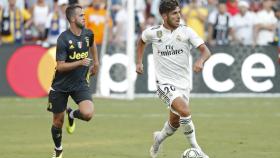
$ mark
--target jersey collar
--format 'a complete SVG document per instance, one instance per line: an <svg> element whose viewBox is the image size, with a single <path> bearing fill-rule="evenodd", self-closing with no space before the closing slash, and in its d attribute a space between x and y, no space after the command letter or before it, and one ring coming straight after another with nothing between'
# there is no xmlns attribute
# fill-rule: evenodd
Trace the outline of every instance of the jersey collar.
<svg viewBox="0 0 280 158"><path fill-rule="evenodd" d="M161 27L164 33L166 33L170 34L177 30L178 28L178 27L174 30L172 31L164 27L162 23Z"/></svg>

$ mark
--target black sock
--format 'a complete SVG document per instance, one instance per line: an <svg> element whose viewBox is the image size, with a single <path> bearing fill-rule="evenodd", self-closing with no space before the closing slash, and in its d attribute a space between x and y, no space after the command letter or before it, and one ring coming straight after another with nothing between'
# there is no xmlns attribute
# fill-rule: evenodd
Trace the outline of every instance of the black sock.
<svg viewBox="0 0 280 158"><path fill-rule="evenodd" d="M76 109L73 113L74 118L75 118L79 119L84 120L80 111L80 110L77 109L77 111Z"/></svg>
<svg viewBox="0 0 280 158"><path fill-rule="evenodd" d="M60 128L58 128L54 126L52 126L51 129L52 136L54 143L56 147L57 148L61 147L62 135L62 129Z"/></svg>

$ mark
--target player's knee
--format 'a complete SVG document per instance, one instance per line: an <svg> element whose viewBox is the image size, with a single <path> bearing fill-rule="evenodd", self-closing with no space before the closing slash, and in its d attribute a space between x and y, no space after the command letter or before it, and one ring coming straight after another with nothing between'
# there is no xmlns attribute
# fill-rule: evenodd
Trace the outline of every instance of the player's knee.
<svg viewBox="0 0 280 158"><path fill-rule="evenodd" d="M183 110L179 112L178 112L181 117L186 117L190 116L190 111L186 109L187 110Z"/></svg>
<svg viewBox="0 0 280 158"><path fill-rule="evenodd" d="M170 121L170 125L174 128L179 128L180 126L180 125L179 121Z"/></svg>
<svg viewBox="0 0 280 158"><path fill-rule="evenodd" d="M85 113L83 116L84 120L86 121L90 121L92 119L93 115L93 113Z"/></svg>
<svg viewBox="0 0 280 158"><path fill-rule="evenodd" d="M62 128L63 126L64 120L59 118L58 119L54 119L53 121L53 125L58 128Z"/></svg>

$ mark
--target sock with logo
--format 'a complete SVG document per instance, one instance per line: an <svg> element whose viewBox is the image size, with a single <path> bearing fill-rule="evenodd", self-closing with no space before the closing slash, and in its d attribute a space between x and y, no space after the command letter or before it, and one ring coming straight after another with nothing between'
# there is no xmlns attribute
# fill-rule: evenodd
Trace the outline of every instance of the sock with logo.
<svg viewBox="0 0 280 158"><path fill-rule="evenodd" d="M180 117L180 126L182 127L183 131L183 132L191 146L191 147L195 148L200 149L200 148L197 142L195 132L195 128L191 118L191 116L187 116L189 117Z"/></svg>
<svg viewBox="0 0 280 158"><path fill-rule="evenodd" d="M55 146L55 147L58 151L60 149L62 150L61 142L62 140L62 129L60 128L58 128L54 126L52 126L51 129L52 136Z"/></svg>

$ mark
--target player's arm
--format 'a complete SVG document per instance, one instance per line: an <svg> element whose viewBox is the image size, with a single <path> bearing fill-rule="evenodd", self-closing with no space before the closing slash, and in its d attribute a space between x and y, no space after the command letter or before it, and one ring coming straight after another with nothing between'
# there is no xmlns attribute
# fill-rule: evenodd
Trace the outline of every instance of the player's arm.
<svg viewBox="0 0 280 158"><path fill-rule="evenodd" d="M194 64L194 68L193 68L195 72L200 72L202 70L204 62L211 56L211 53L207 46L204 43L202 44L198 47L196 48L198 49L200 53L200 57L198 58Z"/></svg>
<svg viewBox="0 0 280 158"><path fill-rule="evenodd" d="M189 28L188 31L189 37L190 35L190 40L189 40L193 46L197 48L199 50L200 54L199 58L195 61L193 68L194 71L196 72L200 72L202 70L204 62L209 58L211 54L210 51L204 42L193 29Z"/></svg>
<svg viewBox="0 0 280 158"><path fill-rule="evenodd" d="M80 66L84 66L88 67L90 65L91 61L91 59L87 58L85 58L85 59L73 62L57 61L57 68L56 66L57 71L62 72L69 71L75 69Z"/></svg>
<svg viewBox="0 0 280 158"><path fill-rule="evenodd" d="M67 58L67 46L64 41L63 38L64 37L59 37L57 41L56 56L57 64L56 69L58 72L62 72L69 71L75 69L80 66L89 66L91 62L91 59L87 58L80 60L72 62L65 62Z"/></svg>
<svg viewBox="0 0 280 158"><path fill-rule="evenodd" d="M142 63L144 52L145 47L147 42L148 42L149 40L150 42L153 37L153 30L159 28L159 26L154 26L156 27L149 28L143 31L142 34L137 43L137 48L136 46L137 51L136 72L139 74L143 74L144 70L143 69L143 63Z"/></svg>
<svg viewBox="0 0 280 158"><path fill-rule="evenodd" d="M146 45L144 41L141 39L143 38L139 38L137 45L137 59L136 68L136 72L139 74L143 74L143 66L142 62L144 53L145 45Z"/></svg>
<svg viewBox="0 0 280 158"><path fill-rule="evenodd" d="M99 67L99 62L98 53L95 41L93 41L93 44L91 48L90 46L90 52L92 53L93 61L93 67L91 69L91 75L96 75L98 71Z"/></svg>

